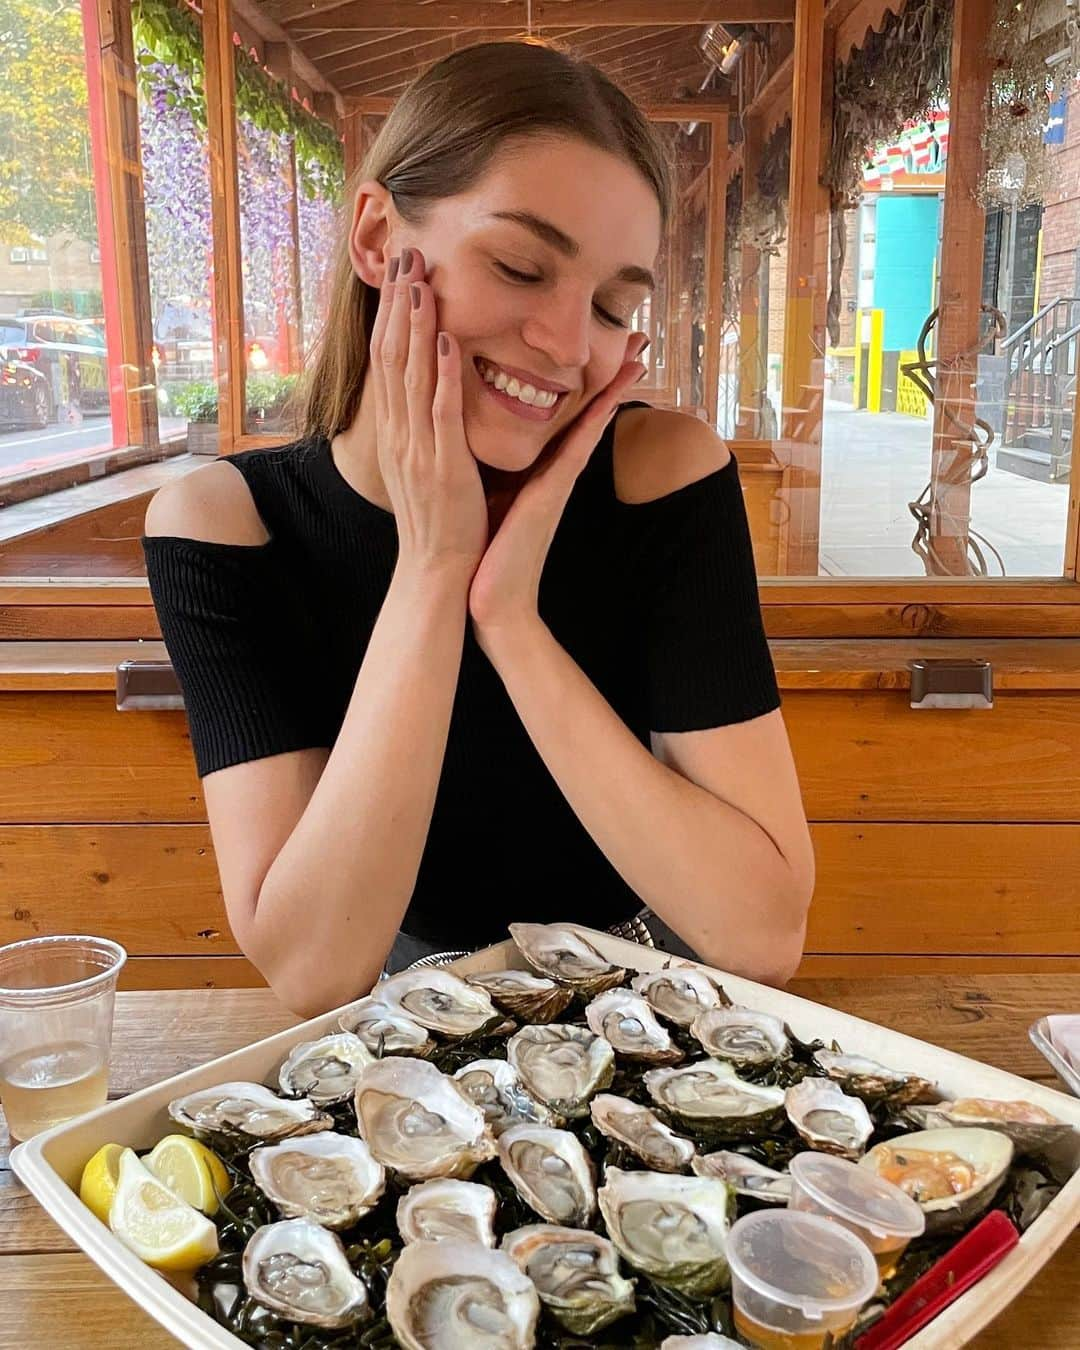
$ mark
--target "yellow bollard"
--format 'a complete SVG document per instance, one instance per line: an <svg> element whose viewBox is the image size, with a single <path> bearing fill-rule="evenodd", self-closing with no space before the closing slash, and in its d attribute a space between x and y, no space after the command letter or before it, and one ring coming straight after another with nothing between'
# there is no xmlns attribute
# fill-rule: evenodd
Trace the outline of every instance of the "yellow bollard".
<svg viewBox="0 0 1080 1350"><path fill-rule="evenodd" d="M867 411L880 413L883 375L884 309L876 308L870 311L870 334L867 376Z"/></svg>

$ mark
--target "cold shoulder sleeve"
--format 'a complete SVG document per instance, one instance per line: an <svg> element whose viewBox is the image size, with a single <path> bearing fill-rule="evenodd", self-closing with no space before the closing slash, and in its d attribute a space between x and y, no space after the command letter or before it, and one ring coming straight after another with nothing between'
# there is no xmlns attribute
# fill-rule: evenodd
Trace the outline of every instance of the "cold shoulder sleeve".
<svg viewBox="0 0 1080 1350"><path fill-rule="evenodd" d="M775 673L763 626L750 533L736 461L733 457L725 467L666 496L632 508L646 513L643 631L651 731L664 732L699 730L746 721L778 708L780 701Z"/></svg>
<svg viewBox="0 0 1080 1350"><path fill-rule="evenodd" d="M182 689L199 778L234 764L328 743L315 713L319 700L306 685L302 654L307 648L299 632L290 631L294 610L273 540L261 546L232 545L161 536L142 538L149 584L164 641Z"/></svg>

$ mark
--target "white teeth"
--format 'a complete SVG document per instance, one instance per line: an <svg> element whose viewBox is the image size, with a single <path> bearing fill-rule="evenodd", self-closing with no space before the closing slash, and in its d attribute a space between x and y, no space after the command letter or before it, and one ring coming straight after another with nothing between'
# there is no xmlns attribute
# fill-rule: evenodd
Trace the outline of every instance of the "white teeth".
<svg viewBox="0 0 1080 1350"><path fill-rule="evenodd" d="M485 382L528 405L544 409L550 408L557 402L558 394L553 391L538 390L530 384L525 384L486 363L480 363L480 370Z"/></svg>

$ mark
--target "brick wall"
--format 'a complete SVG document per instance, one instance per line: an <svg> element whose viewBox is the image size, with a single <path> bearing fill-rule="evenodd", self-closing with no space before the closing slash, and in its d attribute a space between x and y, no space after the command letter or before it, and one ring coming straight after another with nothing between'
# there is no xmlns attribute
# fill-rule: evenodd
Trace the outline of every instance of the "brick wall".
<svg viewBox="0 0 1080 1350"><path fill-rule="evenodd" d="M1039 295L1040 306L1059 296L1077 295L1077 258L1080 245L1080 93L1073 93L1068 100L1064 143L1058 147L1050 147L1049 152L1053 175L1052 188L1046 193L1043 218L1043 252L1041 281Z"/></svg>

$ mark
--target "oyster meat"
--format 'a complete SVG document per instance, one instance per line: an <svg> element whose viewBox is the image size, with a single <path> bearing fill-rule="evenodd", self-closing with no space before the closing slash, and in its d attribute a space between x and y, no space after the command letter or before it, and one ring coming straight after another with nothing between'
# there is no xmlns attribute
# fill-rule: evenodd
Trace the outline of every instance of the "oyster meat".
<svg viewBox="0 0 1080 1350"><path fill-rule="evenodd" d="M280 1068L279 1082L283 1092L305 1096L320 1106L339 1103L351 1097L360 1071L375 1058L359 1037L349 1032L340 1032L295 1046Z"/></svg>
<svg viewBox="0 0 1080 1350"><path fill-rule="evenodd" d="M203 1089L173 1100L168 1107L170 1118L200 1135L222 1132L232 1133L239 1132L261 1140L274 1140L331 1129L334 1123L332 1117L319 1111L311 1100L283 1098L259 1083L234 1081Z"/></svg>
<svg viewBox="0 0 1080 1350"><path fill-rule="evenodd" d="M380 982L371 995L374 1002L413 1021L428 1030L447 1037L463 1037L477 1034L501 1021L501 1016L484 990L468 983L442 967L427 967L403 971Z"/></svg>
<svg viewBox="0 0 1080 1350"><path fill-rule="evenodd" d="M679 1176L642 1171L626 1171L608 1166L604 1185L598 1192L599 1205L611 1240L630 1265L650 1275L655 1280L698 1298L718 1290L727 1278L726 1246L730 1211L729 1189L724 1182L711 1178Z"/></svg>
<svg viewBox="0 0 1080 1350"><path fill-rule="evenodd" d="M574 1025L554 1024L525 1026L507 1042L507 1059L518 1072L528 1090L558 1114L568 1118L587 1114L589 1100L597 1092L609 1086L614 1076L615 1056L611 1044L587 1028Z"/></svg>
<svg viewBox="0 0 1080 1350"><path fill-rule="evenodd" d="M530 1350L534 1342L540 1302L534 1284L505 1253L474 1243L451 1241L408 1243L396 1260L387 1288L385 1311L398 1344L406 1350Z"/></svg>
<svg viewBox="0 0 1080 1350"><path fill-rule="evenodd" d="M534 970L585 996L597 994L624 982L627 972L607 961L595 947L570 926L561 924L511 923L509 929L512 938L524 958Z"/></svg>
<svg viewBox="0 0 1080 1350"><path fill-rule="evenodd" d="M342 1029L357 1036L374 1056L428 1055L435 1045L427 1030L409 1017L391 1009L369 997L352 1006L339 1015L338 1022Z"/></svg>
<svg viewBox="0 0 1080 1350"><path fill-rule="evenodd" d="M718 984L702 970L694 967L673 967L664 970L636 975L631 982L632 989L645 997L655 1012L670 1022L688 1029L697 1016L708 1009L727 1005L731 1002Z"/></svg>
<svg viewBox="0 0 1080 1350"><path fill-rule="evenodd" d="M306 1218L331 1229L349 1228L371 1210L382 1195L385 1185L385 1170L372 1156L366 1144L355 1136L324 1132L253 1149L248 1158L252 1178L286 1218Z"/></svg>
<svg viewBox="0 0 1080 1350"><path fill-rule="evenodd" d="M609 1240L592 1232L546 1224L521 1227L503 1237L501 1248L533 1282L541 1301L558 1321L576 1336L589 1337L621 1316L634 1310L634 1282L619 1276L617 1252Z"/></svg>
<svg viewBox="0 0 1080 1350"><path fill-rule="evenodd" d="M592 1099L590 1107L593 1123L601 1133L622 1143L652 1170L660 1172L682 1172L696 1156L695 1144L674 1132L649 1109L626 1098L610 1094L601 1094Z"/></svg>
<svg viewBox="0 0 1080 1350"><path fill-rule="evenodd" d="M732 1064L705 1058L682 1067L654 1069L644 1074L644 1082L651 1097L675 1123L686 1129L714 1139L750 1138L767 1131L781 1118L784 1106L784 1091L779 1088L751 1083L739 1078Z"/></svg>
<svg viewBox="0 0 1080 1350"><path fill-rule="evenodd" d="M456 1082L482 1111L487 1122L496 1136L511 1125L529 1123L556 1126L563 1124L563 1120L529 1093L514 1066L506 1060L475 1060L457 1070L453 1075Z"/></svg>
<svg viewBox="0 0 1080 1350"><path fill-rule="evenodd" d="M519 1193L534 1210L552 1223L572 1227L586 1226L594 1216L596 1203L595 1176L592 1162L577 1136L568 1131L522 1124L503 1131L497 1142L499 1158L503 1168Z"/></svg>
<svg viewBox="0 0 1080 1350"><path fill-rule="evenodd" d="M790 1057L791 1047L783 1022L775 1016L739 1006L712 1008L700 1014L692 1023L691 1031L712 1058L729 1062L738 1068L769 1065Z"/></svg>
<svg viewBox="0 0 1080 1350"><path fill-rule="evenodd" d="M396 1214L398 1230L404 1242L454 1240L475 1242L488 1247L495 1247L494 1222L498 1199L491 1187L457 1179L437 1178L413 1186L399 1201Z"/></svg>
<svg viewBox="0 0 1080 1350"><path fill-rule="evenodd" d="M353 1273L339 1237L322 1226L298 1217L259 1227L248 1241L241 1260L245 1287L255 1301L287 1319L329 1329L346 1327L369 1315L369 1300L366 1285Z"/></svg>
<svg viewBox="0 0 1080 1350"><path fill-rule="evenodd" d="M359 1132L378 1161L410 1180L424 1180L437 1176L469 1177L479 1163L495 1156L494 1141L481 1112L456 1083L427 1060L393 1057L375 1061L362 1072L355 1093L355 1105Z"/></svg>
<svg viewBox="0 0 1080 1350"><path fill-rule="evenodd" d="M859 1162L899 1187L916 1200L925 1214L927 1234L946 1232L965 1226L988 1208L1007 1175L1014 1153L1012 1141L1004 1133L982 1128L944 1128L911 1133L874 1146Z"/></svg>
<svg viewBox="0 0 1080 1350"><path fill-rule="evenodd" d="M693 1171L700 1176L714 1177L726 1181L738 1195L767 1204L787 1205L792 1195L792 1182L789 1173L777 1171L744 1154L732 1151L718 1151L693 1158L691 1165Z"/></svg>
<svg viewBox="0 0 1080 1350"><path fill-rule="evenodd" d="M897 1107L916 1102L934 1100L935 1084L916 1075L899 1072L862 1056L843 1054L835 1051L821 1050L814 1054L815 1063L828 1077L838 1083L842 1089L872 1105L881 1102Z"/></svg>
<svg viewBox="0 0 1080 1350"><path fill-rule="evenodd" d="M976 1127L999 1131L1009 1137L1018 1150L1037 1155L1073 1134L1073 1127L1032 1103L1020 1100L1011 1101L977 1098L967 1098L941 1102L935 1105L911 1105L902 1113L904 1118L921 1130L956 1127Z"/></svg>
<svg viewBox="0 0 1080 1350"><path fill-rule="evenodd" d="M503 970L467 975L467 982L485 990L497 1007L522 1021L534 1023L544 1023L552 1021L562 1013L574 997L573 989L559 984L550 978L518 970Z"/></svg>
<svg viewBox="0 0 1080 1350"><path fill-rule="evenodd" d="M813 1149L854 1159L861 1155L873 1130L873 1122L862 1100L844 1093L836 1083L829 1079L808 1077L786 1091L785 1106L789 1119L802 1139Z"/></svg>
<svg viewBox="0 0 1080 1350"><path fill-rule="evenodd" d="M592 999L585 1010L587 1024L594 1033L606 1039L618 1054L625 1058L655 1064L680 1062L684 1057L682 1051L673 1044L669 1032L658 1023L645 997L622 988L608 990Z"/></svg>

